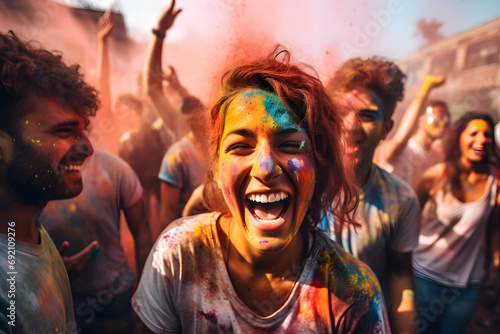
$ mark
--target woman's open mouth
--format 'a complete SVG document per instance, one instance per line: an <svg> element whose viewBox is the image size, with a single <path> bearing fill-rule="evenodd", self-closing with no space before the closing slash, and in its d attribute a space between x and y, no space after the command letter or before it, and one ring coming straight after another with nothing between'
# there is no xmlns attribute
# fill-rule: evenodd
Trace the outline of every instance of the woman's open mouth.
<svg viewBox="0 0 500 334"><path fill-rule="evenodd" d="M252 194L248 195L245 201L246 206L255 219L262 223L271 223L279 221L287 211L291 201L288 194L284 192L276 192L274 193Z"/></svg>

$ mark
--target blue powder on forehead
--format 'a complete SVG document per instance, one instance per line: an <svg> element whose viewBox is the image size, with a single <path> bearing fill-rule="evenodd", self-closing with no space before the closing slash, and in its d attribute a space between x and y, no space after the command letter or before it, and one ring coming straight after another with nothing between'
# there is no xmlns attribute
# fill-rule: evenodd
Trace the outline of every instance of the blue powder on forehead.
<svg viewBox="0 0 500 334"><path fill-rule="evenodd" d="M256 89L252 89L250 90L245 90L242 95L241 100L244 101L251 101L257 95L262 97L262 102L266 110L269 115L278 126L285 128L294 128L298 126L291 120L294 116L291 110L287 108L279 97L271 93ZM266 122L266 116L261 120L262 124Z"/></svg>
<svg viewBox="0 0 500 334"><path fill-rule="evenodd" d="M277 96L267 95L263 103L265 108L275 123L284 128L295 128L296 124L292 120L292 114L290 110L286 108L282 101Z"/></svg>

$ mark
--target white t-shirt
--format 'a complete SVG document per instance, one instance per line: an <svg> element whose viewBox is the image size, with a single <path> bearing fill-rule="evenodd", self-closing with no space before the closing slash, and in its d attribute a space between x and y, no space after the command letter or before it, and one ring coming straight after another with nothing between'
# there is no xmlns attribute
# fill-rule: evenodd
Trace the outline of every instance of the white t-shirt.
<svg viewBox="0 0 500 334"><path fill-rule="evenodd" d="M100 292L111 296L119 294L132 287L134 278L127 262L120 238L120 215L122 209L126 209L140 200L143 192L139 179L129 165L119 157L103 150L95 149L94 153L85 163L82 167L83 183L83 192L73 198L49 202L38 218L46 228L56 245L60 246L65 239L69 242L68 257L79 252L94 240L98 241L101 248L99 253L91 261L79 277L71 280L71 288L73 293L94 295Z"/></svg>
<svg viewBox="0 0 500 334"><path fill-rule="evenodd" d="M183 209L190 197L192 193L204 180L208 165L208 163L203 155L190 138L185 136L171 146L166 153L163 158L158 176L159 179L175 187L180 189L179 207L178 216L180 217Z"/></svg>
<svg viewBox="0 0 500 334"><path fill-rule="evenodd" d="M420 215L420 206L416 195L412 188L405 182L373 164L368 180L361 190L360 201L354 216L354 222L359 223L360 227L348 226L339 226L331 216L327 216L328 222L322 221L322 229L331 238L340 244L346 250L365 263L374 271L382 286L383 292L388 291L387 270L387 249L402 252L411 252L417 246L419 233Z"/></svg>
<svg viewBox="0 0 500 334"><path fill-rule="evenodd" d="M43 227L39 227L40 243L34 244L11 240L10 245L14 244L15 250L15 262L12 269L7 262L8 258L9 242L8 236L0 234L0 307L0 332L13 333L77 333L69 282L65 267L57 249ZM15 327L6 327L5 321L13 320L7 317L12 312L6 308L10 306L11 300L15 301ZM10 290L15 290L15 297L10 299L8 294ZM14 281L6 281L15 275ZM13 287L9 286L14 282Z"/></svg>
<svg viewBox="0 0 500 334"><path fill-rule="evenodd" d="M260 316L243 303L235 291L225 265L217 233L216 222L220 214L210 213L180 219L173 222L158 239L150 254L137 290L132 300L134 310L150 330L157 333L252 333L260 332L289 333L390 333L384 303L378 283L372 271L318 231L312 233L310 238L312 246L296 284L282 307L270 316ZM264 301L254 306L264 311L270 302Z"/></svg>
<svg viewBox="0 0 500 334"><path fill-rule="evenodd" d="M486 227L488 219L496 202L496 171L492 167L485 189L487 189L481 198L473 202L463 203L454 196L449 185L436 191L436 194L427 201L422 212L421 232L418 247L414 250L413 263L416 275L444 285L463 288L471 283L478 284L485 274L485 255Z"/></svg>

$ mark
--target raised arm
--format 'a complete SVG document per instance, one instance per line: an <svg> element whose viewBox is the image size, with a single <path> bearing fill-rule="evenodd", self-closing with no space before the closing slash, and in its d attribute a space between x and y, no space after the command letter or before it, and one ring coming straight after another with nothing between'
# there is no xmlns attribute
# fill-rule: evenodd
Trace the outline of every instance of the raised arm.
<svg viewBox="0 0 500 334"><path fill-rule="evenodd" d="M153 41L151 45L147 59L144 80L144 86L145 92L153 107L162 118L167 126L175 132L177 131L177 125L178 113L175 107L169 102L164 94L162 84L163 77L162 73L162 54L163 42L166 36L167 30L172 26L175 19L182 9L174 10L175 0L173 0L169 8L164 11L158 20L156 28L153 31Z"/></svg>
<svg viewBox="0 0 500 334"><path fill-rule="evenodd" d="M392 138L385 141L381 153L383 160L392 163L397 156L401 153L406 146L408 141L414 132L418 125L418 119L422 114L430 93L433 89L442 85L445 81L444 77L440 76L433 76L425 74L423 76L423 83L418 95L413 100L403 115L396 131Z"/></svg>
<svg viewBox="0 0 500 334"><path fill-rule="evenodd" d="M111 100L110 77L109 50L109 40L114 24L112 17L113 16L111 9L103 14L98 23L98 44L97 67L97 80L96 85L101 94L100 96L101 100L101 107L98 114L101 119L108 117L111 117Z"/></svg>

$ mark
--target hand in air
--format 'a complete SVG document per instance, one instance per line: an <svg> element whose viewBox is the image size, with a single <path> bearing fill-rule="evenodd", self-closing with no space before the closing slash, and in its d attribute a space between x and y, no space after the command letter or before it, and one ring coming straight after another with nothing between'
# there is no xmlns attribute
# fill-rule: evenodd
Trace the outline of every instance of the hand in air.
<svg viewBox="0 0 500 334"><path fill-rule="evenodd" d="M170 65L169 66L170 72L169 74L163 73L163 79L168 82L169 86L173 89L178 90L182 88L182 86L179 81L177 74L174 67Z"/></svg>
<svg viewBox="0 0 500 334"><path fill-rule="evenodd" d="M435 88L440 86L444 84L445 82L445 77L443 76L439 76L427 74L423 74L422 77L424 84L425 85L426 85L430 88Z"/></svg>
<svg viewBox="0 0 500 334"><path fill-rule="evenodd" d="M162 33L166 33L167 30L172 26L174 21L177 16L182 10L183 9L180 9L174 10L175 2L175 0L173 0L169 8L168 8L163 12L158 21L157 26L157 30L158 30Z"/></svg>
<svg viewBox="0 0 500 334"><path fill-rule="evenodd" d="M111 9L108 9L101 17L98 22L99 31L98 32L98 38L100 39L104 39L110 36L111 33L114 26L113 18L113 14Z"/></svg>

